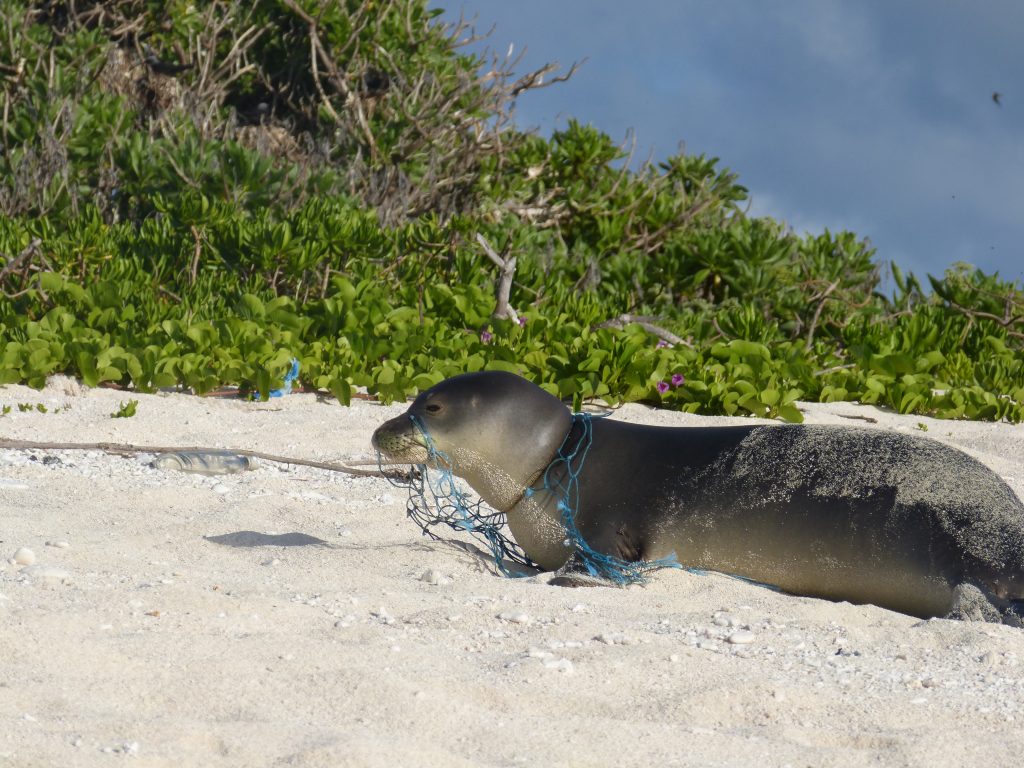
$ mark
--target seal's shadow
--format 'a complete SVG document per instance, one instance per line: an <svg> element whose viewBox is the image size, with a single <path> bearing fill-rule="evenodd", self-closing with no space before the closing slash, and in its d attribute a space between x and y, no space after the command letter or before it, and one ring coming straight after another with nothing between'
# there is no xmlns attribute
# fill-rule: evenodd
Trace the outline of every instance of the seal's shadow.
<svg viewBox="0 0 1024 768"><path fill-rule="evenodd" d="M495 571L495 562L493 554L472 542L441 538L437 538L432 542L453 548L469 555L476 564L480 570L486 570ZM541 569L534 568L504 559L503 564L513 576L528 577L544 573Z"/></svg>
<svg viewBox="0 0 1024 768"><path fill-rule="evenodd" d="M278 534L266 534L253 531L239 531L215 536L205 536L204 539L213 543L236 548L248 548L268 546L279 547L289 547L316 546L334 548L329 542L314 536L297 532Z"/></svg>

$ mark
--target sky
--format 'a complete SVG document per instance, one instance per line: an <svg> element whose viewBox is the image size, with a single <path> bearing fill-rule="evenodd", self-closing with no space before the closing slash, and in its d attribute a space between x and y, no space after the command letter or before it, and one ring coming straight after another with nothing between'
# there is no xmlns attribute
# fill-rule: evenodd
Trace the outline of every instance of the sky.
<svg viewBox="0 0 1024 768"><path fill-rule="evenodd" d="M783 220L798 233L849 230L872 241L878 262L894 262L905 270L939 275L958 260L1024 283L1024 1L1008 0L661 0L431 0L431 6L445 8L445 19L474 18L478 33L494 28L486 44L498 51L526 49L521 72L555 61L565 66L587 59L570 81L520 96L515 121L546 136L574 117L624 141L632 130L638 158L663 159L679 150L718 157L751 193L750 213Z"/></svg>

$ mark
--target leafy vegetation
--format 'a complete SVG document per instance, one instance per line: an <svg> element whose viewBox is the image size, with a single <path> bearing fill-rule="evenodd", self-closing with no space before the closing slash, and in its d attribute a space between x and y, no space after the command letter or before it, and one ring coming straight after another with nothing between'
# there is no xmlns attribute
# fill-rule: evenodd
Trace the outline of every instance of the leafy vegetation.
<svg viewBox="0 0 1024 768"><path fill-rule="evenodd" d="M117 411L116 411L111 414L111 418L131 418L136 414L138 405L139 404L138 400L131 399L126 402L121 402Z"/></svg>
<svg viewBox="0 0 1024 768"><path fill-rule="evenodd" d="M879 292L880 268L868 244L850 232L797 236L775 221L745 215L746 189L714 158L681 154L634 169L621 146L593 127L574 121L547 139L519 131L513 120L515 99L556 79L552 66L515 77L516 61L466 54L467 27L441 25L422 0L155 3L143 0L69 4L0 0L0 381L41 386L53 372L144 391L180 385L201 393L229 383L262 394L280 385L293 357L300 361L302 383L348 402L358 386L387 401L401 399L457 372L494 368L521 372L562 398L649 402L693 412L760 415L800 421L795 400L850 400L947 418L1024 420L1024 295L1020 287L960 264L922 284L893 266L894 293ZM476 238L480 234L510 270L509 313L496 310L500 272Z"/></svg>

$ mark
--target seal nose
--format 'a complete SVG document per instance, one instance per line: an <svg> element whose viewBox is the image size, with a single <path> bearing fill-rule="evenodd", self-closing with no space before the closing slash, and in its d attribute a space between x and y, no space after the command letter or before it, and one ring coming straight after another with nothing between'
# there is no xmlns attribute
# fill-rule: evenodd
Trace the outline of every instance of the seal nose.
<svg viewBox="0 0 1024 768"><path fill-rule="evenodd" d="M409 428L410 415L404 414L387 421L381 425L376 429L371 437L371 444L374 449L386 455L388 454L388 446L394 447L394 438L400 435Z"/></svg>

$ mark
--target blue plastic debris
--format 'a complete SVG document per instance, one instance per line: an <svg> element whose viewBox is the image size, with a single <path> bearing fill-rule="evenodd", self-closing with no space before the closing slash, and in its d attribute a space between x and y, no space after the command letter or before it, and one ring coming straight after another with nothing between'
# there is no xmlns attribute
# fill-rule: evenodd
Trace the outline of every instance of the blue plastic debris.
<svg viewBox="0 0 1024 768"><path fill-rule="evenodd" d="M270 390L268 397L275 398L290 394L293 382L297 380L300 370L300 366L299 362L296 358L292 358L290 369L286 374L283 381L283 387ZM252 394L252 399L260 399L262 394L256 390Z"/></svg>

